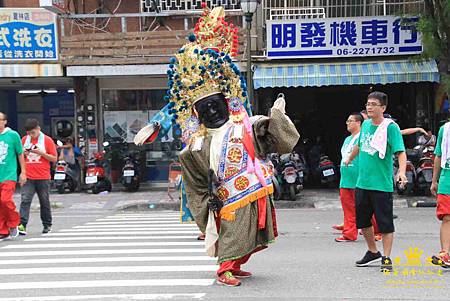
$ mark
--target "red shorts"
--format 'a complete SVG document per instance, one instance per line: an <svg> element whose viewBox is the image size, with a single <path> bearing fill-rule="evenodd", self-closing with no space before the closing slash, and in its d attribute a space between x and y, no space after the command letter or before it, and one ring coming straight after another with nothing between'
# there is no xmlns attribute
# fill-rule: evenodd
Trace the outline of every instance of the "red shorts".
<svg viewBox="0 0 450 301"><path fill-rule="evenodd" d="M436 212L437 218L442 221L445 215L450 215L450 195L440 194L438 194L437 199L437 205Z"/></svg>

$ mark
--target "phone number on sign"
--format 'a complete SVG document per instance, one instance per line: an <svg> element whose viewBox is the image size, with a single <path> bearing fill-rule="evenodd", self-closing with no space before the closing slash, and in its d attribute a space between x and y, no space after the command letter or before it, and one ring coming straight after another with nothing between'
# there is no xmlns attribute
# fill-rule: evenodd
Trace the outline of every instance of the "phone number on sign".
<svg viewBox="0 0 450 301"><path fill-rule="evenodd" d="M370 47L366 48L362 48L344 49L337 49L336 52L337 55L357 55L378 54L390 54L394 53L395 48L393 47Z"/></svg>

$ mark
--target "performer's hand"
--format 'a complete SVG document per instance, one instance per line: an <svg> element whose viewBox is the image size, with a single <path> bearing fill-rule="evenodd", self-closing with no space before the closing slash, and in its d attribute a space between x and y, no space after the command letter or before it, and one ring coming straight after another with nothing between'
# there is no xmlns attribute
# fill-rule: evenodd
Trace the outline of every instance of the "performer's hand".
<svg viewBox="0 0 450 301"><path fill-rule="evenodd" d="M210 199L209 199L207 204L209 209L216 212L220 211L223 205L223 202L217 198L215 197Z"/></svg>
<svg viewBox="0 0 450 301"><path fill-rule="evenodd" d="M286 102L282 93L281 92L278 96L277 100L274 103L273 108L280 110L283 114L285 114L285 110Z"/></svg>
<svg viewBox="0 0 450 301"><path fill-rule="evenodd" d="M399 172L396 178L396 182L398 182L400 186L400 187L404 188L407 185L408 181L408 180L405 174L400 172Z"/></svg>

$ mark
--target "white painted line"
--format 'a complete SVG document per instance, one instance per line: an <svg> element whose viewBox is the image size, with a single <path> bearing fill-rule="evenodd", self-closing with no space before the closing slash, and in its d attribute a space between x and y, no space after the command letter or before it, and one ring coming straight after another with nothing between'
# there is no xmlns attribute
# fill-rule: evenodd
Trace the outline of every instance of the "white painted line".
<svg viewBox="0 0 450 301"><path fill-rule="evenodd" d="M136 273L173 272L208 272L217 270L217 265L180 265L178 266L103 266L81 267L67 266L63 267L33 268L16 268L0 269L0 275L24 275L47 274L89 274L112 273Z"/></svg>
<svg viewBox="0 0 450 301"><path fill-rule="evenodd" d="M129 287L152 286L209 286L214 284L215 279L144 279L142 280L105 280L67 281L52 281L44 282L46 281L36 282L4 282L0 283L0 290L14 290L18 289L22 290L31 289L45 289L68 288L82 288L105 287Z"/></svg>
<svg viewBox="0 0 450 301"><path fill-rule="evenodd" d="M153 220L149 221L101 221L88 222L84 224L87 225L120 225L139 224L176 224L180 225L180 222L168 220L160 221L156 221Z"/></svg>
<svg viewBox="0 0 450 301"><path fill-rule="evenodd" d="M150 218L152 217L139 218L132 217L128 218L99 218L95 220L100 221L158 221L156 220L165 221L179 221L180 219L180 217L158 217Z"/></svg>
<svg viewBox="0 0 450 301"><path fill-rule="evenodd" d="M58 217L73 218L71 217L76 218L74 217L79 218L93 218L101 216L101 215L98 214L94 215L87 215L89 214L85 215L58 215L52 214L53 217ZM0 300L2 300L1 297Z"/></svg>
<svg viewBox="0 0 450 301"><path fill-rule="evenodd" d="M100 228L100 229L93 227L95 228L89 228L71 229L67 229L59 230L59 232L106 232L110 231L125 232L137 232L156 231L168 231L169 229L162 227L148 228L148 227L126 228L112 228L114 229L108 228ZM199 234L200 232L197 227L192 227L194 228L174 228L169 230L192 230L190 231L196 230Z"/></svg>
<svg viewBox="0 0 450 301"><path fill-rule="evenodd" d="M40 241L40 242L51 241L75 241L80 240L84 241L89 240L136 240L140 241L145 240L171 239L195 239L199 236L186 235L182 236L180 235L168 236L159 236L108 236L86 237L53 237L31 238L23 241L31 242Z"/></svg>
<svg viewBox="0 0 450 301"><path fill-rule="evenodd" d="M49 256L82 255L100 255L123 254L157 254L180 253L201 253L206 254L204 248L179 248L173 249L169 248L147 249L139 249L133 248L131 249L107 249L79 250L61 250L55 251L51 250L41 251L24 251L4 252L0 252L0 257L26 257L45 256Z"/></svg>
<svg viewBox="0 0 450 301"><path fill-rule="evenodd" d="M4 260L0 260L0 265L15 265L28 264L67 263L77 263L118 262L138 262L161 261L216 261L216 259L208 256L136 256L134 257L90 257L82 258L78 257L68 258L51 258L29 259L20 259Z"/></svg>
<svg viewBox="0 0 450 301"><path fill-rule="evenodd" d="M0 301L47 301L84 300L156 300L189 299L203 299L206 295L206 293L176 293L172 294L125 294L103 295L88 295L66 296L51 296L29 297L0 298Z"/></svg>
<svg viewBox="0 0 450 301"><path fill-rule="evenodd" d="M186 224L174 224L154 225L141 224L131 225L119 225L116 224L112 225L84 225L72 227L75 229L92 228L130 228L142 226L150 228L153 227L177 228L197 228L197 226L196 225Z"/></svg>
<svg viewBox="0 0 450 301"><path fill-rule="evenodd" d="M198 242L124 242L102 243L74 243L60 244L56 243L42 244L32 244L30 243L14 245L8 245L3 247L2 249L18 249L41 248L51 249L54 248L74 248L97 247L113 247L144 246L204 246L204 242L200 241Z"/></svg>
<svg viewBox="0 0 450 301"><path fill-rule="evenodd" d="M95 232L81 232L77 231L79 232L62 232L64 233L56 232L52 232L48 234L44 235L47 237L58 236L88 236L109 235L122 235L126 234L126 233L114 231L104 232L99 233ZM200 230L184 230L176 231L178 230L173 231L167 230L169 231L147 231L137 232L133 231L131 234L134 236L144 235L165 234L200 234Z"/></svg>
<svg viewBox="0 0 450 301"><path fill-rule="evenodd" d="M179 212L177 213L172 213L158 214L154 213L144 214L121 214L106 216L106 218L128 218L133 217L137 218L146 217L150 218L155 217L180 217L180 213Z"/></svg>

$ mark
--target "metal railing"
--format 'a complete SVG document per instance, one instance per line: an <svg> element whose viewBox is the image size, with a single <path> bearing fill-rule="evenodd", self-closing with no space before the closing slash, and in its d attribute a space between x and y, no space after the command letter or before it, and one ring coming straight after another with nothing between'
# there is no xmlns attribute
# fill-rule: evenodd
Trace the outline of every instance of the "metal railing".
<svg viewBox="0 0 450 301"><path fill-rule="evenodd" d="M295 10L310 8L308 9L323 9L326 18L341 17L355 17L366 16L389 15L416 14L424 10L424 0L334 0L262 0L262 6L263 20L268 20L272 19L274 9L292 9L285 12L293 14L285 18L293 19L298 18L318 18L317 10L310 10L311 15L297 14Z"/></svg>
<svg viewBox="0 0 450 301"><path fill-rule="evenodd" d="M192 10L202 10L201 5L202 2L206 2L209 8L213 8L217 6L223 6L227 10L240 10L240 0L175 0L141 0L141 12L162 12Z"/></svg>
<svg viewBox="0 0 450 301"><path fill-rule="evenodd" d="M325 18L326 14L324 8L318 8L302 7L298 8L292 7L287 8L273 8L269 10L269 20L273 20L296 19L302 19Z"/></svg>

